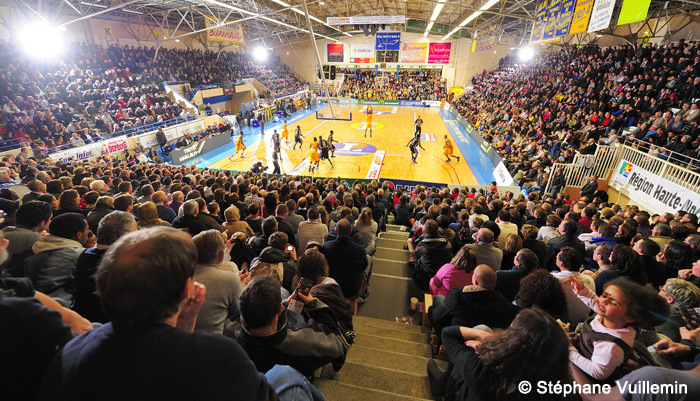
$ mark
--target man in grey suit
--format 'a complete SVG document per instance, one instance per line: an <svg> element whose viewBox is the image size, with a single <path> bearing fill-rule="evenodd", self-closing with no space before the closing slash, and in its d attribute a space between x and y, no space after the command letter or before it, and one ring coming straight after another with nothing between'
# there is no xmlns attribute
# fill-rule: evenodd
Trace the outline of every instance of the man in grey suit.
<svg viewBox="0 0 700 401"><path fill-rule="evenodd" d="M494 238L494 233L489 229L483 228L478 230L476 237L476 243L467 245L465 246L467 247L475 252L478 265L484 264L489 266L495 271L499 270L502 262L503 254L502 250L492 245L492 242Z"/></svg>
<svg viewBox="0 0 700 401"><path fill-rule="evenodd" d="M248 273L238 275L230 271L219 270L219 266L223 261L227 246L222 233L213 229L203 231L192 238L197 249L197 263L194 275L196 281L205 285L206 289L206 296L196 322L195 329L217 334L222 334L225 326L228 322L237 320L240 315L238 299L243 287L240 279L247 280Z"/></svg>

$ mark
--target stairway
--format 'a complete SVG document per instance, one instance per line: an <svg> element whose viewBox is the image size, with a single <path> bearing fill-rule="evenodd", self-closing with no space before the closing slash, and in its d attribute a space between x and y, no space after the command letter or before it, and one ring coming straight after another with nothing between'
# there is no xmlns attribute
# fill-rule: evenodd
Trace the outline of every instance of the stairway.
<svg viewBox="0 0 700 401"><path fill-rule="evenodd" d="M346 362L341 371L336 374L334 379L314 379L314 383L325 396L328 401L343 401L347 400L360 401L392 401L427 400L431 399L426 371L426 366L431 354L427 335L423 333L420 326L404 324L378 319L359 316L354 316L353 323L357 334L356 342L348 352Z"/></svg>
<svg viewBox="0 0 700 401"><path fill-rule="evenodd" d="M353 325L357 335L355 343L348 352L346 362L342 369L331 378L315 378L314 383L329 401L403 401L432 399L429 390L426 367L431 354L427 331L420 326L421 313L410 311L410 297L422 299L421 292L412 281L412 270L406 265L410 253L402 249L408 237L407 232L401 231L399 226L387 224L387 232L382 232L377 241L377 250L374 256L373 274L370 280L371 294L366 303L359 306L358 315L353 317ZM412 316L414 324L396 323L395 317Z"/></svg>

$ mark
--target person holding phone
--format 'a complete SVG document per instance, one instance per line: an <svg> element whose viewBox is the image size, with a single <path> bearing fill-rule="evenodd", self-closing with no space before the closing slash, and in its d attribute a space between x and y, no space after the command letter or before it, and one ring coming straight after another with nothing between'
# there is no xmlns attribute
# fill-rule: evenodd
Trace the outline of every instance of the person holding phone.
<svg viewBox="0 0 700 401"><path fill-rule="evenodd" d="M306 295L303 291L295 291L286 301L296 299L302 302L310 317L307 321L303 315L286 308L282 301L279 281L273 276L257 276L251 280L240 295L239 302L242 319L235 323L230 330L226 330L224 334L232 336L243 347L260 372L264 372L276 365L289 365L305 376L311 376L315 370L332 362L336 371L340 369L350 344L343 335L330 307L310 294Z"/></svg>

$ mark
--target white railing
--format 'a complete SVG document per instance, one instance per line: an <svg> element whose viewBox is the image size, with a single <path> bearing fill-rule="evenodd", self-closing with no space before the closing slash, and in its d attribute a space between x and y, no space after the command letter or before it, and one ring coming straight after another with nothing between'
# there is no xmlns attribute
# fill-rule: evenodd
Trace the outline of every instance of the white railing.
<svg viewBox="0 0 700 401"><path fill-rule="evenodd" d="M599 178L607 177L611 169L615 168L619 160L619 151L621 147L617 146L613 146L597 145L596 152L592 155L584 155L577 152L572 163L555 163L552 168L549 180L545 189L545 194L551 193L551 180L557 168L561 167L565 178L566 186L583 186L589 176L594 175Z"/></svg>
<svg viewBox="0 0 700 401"><path fill-rule="evenodd" d="M688 169L679 165L651 155L645 152L626 145L620 146L605 146L599 145L594 155L585 155L577 154L571 164L555 163L544 193L551 194L551 178L557 168L561 167L566 181L566 186L583 186L590 175L594 175L599 178L608 178L610 171L616 168L622 159L640 167L660 177L697 192L700 192L700 173Z"/></svg>

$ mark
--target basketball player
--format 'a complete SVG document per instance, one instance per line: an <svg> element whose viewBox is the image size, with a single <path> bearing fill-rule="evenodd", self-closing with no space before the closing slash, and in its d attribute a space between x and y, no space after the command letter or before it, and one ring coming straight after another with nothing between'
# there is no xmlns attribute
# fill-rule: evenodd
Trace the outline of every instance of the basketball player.
<svg viewBox="0 0 700 401"><path fill-rule="evenodd" d="M318 154L319 145L318 141L316 137L314 137L310 149L309 172L313 172L314 169L318 169L319 167L319 152Z"/></svg>
<svg viewBox="0 0 700 401"><path fill-rule="evenodd" d="M329 142L319 136L319 145L321 150L320 157L321 160L328 160L331 166L331 168L335 168L332 162L329 157Z"/></svg>
<svg viewBox="0 0 700 401"><path fill-rule="evenodd" d="M364 134L364 136L366 139L367 129L369 129L370 135L370 139L372 136L372 124L373 110L371 106L372 105L368 105L366 110L367 116L366 128Z"/></svg>
<svg viewBox="0 0 700 401"><path fill-rule="evenodd" d="M451 160L450 156L455 157L459 163L460 159L460 156L455 156L453 153L453 146L450 140L447 135L444 136L445 142L445 143L443 147L444 151L443 153L447 158L446 162L450 162Z"/></svg>
<svg viewBox="0 0 700 401"><path fill-rule="evenodd" d="M271 140L271 144L273 148L273 152L278 153L280 152L280 137L276 129L275 131L274 129L273 134Z"/></svg>
<svg viewBox="0 0 700 401"><path fill-rule="evenodd" d="M418 148L425 150L422 146L421 143L420 134L415 134L413 138L411 140L407 145L411 151L412 163L417 163L417 161L416 160L419 154Z"/></svg>
<svg viewBox="0 0 700 401"><path fill-rule="evenodd" d="M281 174L280 163L279 164L280 153L276 152L273 152L272 159L273 157L273 163L274 169L272 173L275 174Z"/></svg>
<svg viewBox="0 0 700 401"><path fill-rule="evenodd" d="M244 146L242 138L243 138L243 131L241 130L239 135L235 144L235 152L228 157L229 162L230 161L234 154L242 150L241 154L241 158L245 157L244 156L243 154L246 148L246 146ZM231 135L233 139L233 131L231 131Z"/></svg>
<svg viewBox="0 0 700 401"><path fill-rule="evenodd" d="M292 149L295 149L296 145L299 144L301 149L303 145L303 138L301 134L301 130L299 125L297 125L295 132L295 142Z"/></svg>
<svg viewBox="0 0 700 401"><path fill-rule="evenodd" d="M283 124L281 137L285 140L285 144L289 143L288 142L288 135L289 135L287 126L287 122L288 121L284 120Z"/></svg>
<svg viewBox="0 0 700 401"><path fill-rule="evenodd" d="M335 157L334 153L336 149L336 148L333 144L334 142L338 143L338 141L335 141L333 138L334 134L333 130L331 130L327 141L330 148L331 153L331 157Z"/></svg>
<svg viewBox="0 0 700 401"><path fill-rule="evenodd" d="M415 130L414 134L416 134L416 133L420 135L422 133L422 129L423 121L419 115L418 115L416 120L415 121Z"/></svg>

